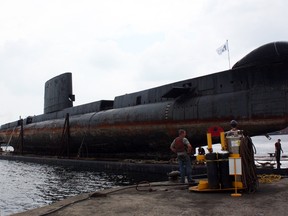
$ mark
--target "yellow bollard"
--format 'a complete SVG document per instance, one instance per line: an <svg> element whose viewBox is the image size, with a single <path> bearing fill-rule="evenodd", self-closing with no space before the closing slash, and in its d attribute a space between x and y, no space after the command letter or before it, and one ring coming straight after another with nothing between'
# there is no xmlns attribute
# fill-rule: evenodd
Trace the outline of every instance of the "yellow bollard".
<svg viewBox="0 0 288 216"><path fill-rule="evenodd" d="M212 138L211 133L207 133L207 141L208 147L207 145L208 150L211 149L212 149Z"/></svg>
<svg viewBox="0 0 288 216"><path fill-rule="evenodd" d="M225 133L223 132L221 132L220 135L221 146L223 151L226 151L227 150L227 146L225 137Z"/></svg>

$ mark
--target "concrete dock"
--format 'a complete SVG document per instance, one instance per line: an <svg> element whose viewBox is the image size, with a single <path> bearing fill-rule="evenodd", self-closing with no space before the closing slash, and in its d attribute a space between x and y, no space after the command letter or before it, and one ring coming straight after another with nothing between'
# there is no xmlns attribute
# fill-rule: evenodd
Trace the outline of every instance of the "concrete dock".
<svg viewBox="0 0 288 216"><path fill-rule="evenodd" d="M99 192L84 194L66 199L44 207L17 214L15 216L37 216L41 215L62 216L76 216L106 215L140 216L149 215L200 215L211 216L224 215L243 216L247 215L252 216L267 216L274 215L281 216L287 215L288 209L288 178L283 178L280 180L273 181L269 183L259 183L259 188L257 192L251 194L239 191L243 195L239 197L230 196L235 191L209 192L191 192L188 185L169 182L150 183L146 182L136 185L105 190Z"/></svg>
<svg viewBox="0 0 288 216"><path fill-rule="evenodd" d="M79 195L60 201L54 203L50 205L20 213L14 215L20 216L59 215L106 215L170 215L214 215L237 215L253 215L258 216L275 215L280 216L287 215L288 209L287 205L288 197L288 169L257 169L257 174L279 174L285 177L278 181L273 181L270 183L260 183L258 191L252 194L241 192L242 197L232 197L231 194L235 191L207 192L191 192L188 185L169 182L154 182L156 183L143 182L136 185L121 187ZM92 161L73 160L69 159L42 158L15 156L1 156L0 159L9 160L18 160L38 163L57 164L68 166L87 167L98 170L121 170L141 172L153 174L158 173L165 175L172 170L178 169L178 164L139 164L129 161L122 162ZM203 173L207 168L201 166L193 169L194 175Z"/></svg>

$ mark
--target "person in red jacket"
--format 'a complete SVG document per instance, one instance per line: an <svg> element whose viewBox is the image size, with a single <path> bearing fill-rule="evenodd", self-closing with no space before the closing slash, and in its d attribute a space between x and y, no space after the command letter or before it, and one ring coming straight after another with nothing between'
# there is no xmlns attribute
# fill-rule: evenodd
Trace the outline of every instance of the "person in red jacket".
<svg viewBox="0 0 288 216"><path fill-rule="evenodd" d="M188 182L189 183L194 183L193 179L192 178L192 169L191 162L189 154L191 154L192 150L192 147L189 141L186 137L186 131L182 129L180 129L178 133L179 133L179 136L173 140L173 141L170 146L170 148L173 152L177 154L178 164L179 162L179 168L181 179L181 183L185 183L185 176L187 176Z"/></svg>

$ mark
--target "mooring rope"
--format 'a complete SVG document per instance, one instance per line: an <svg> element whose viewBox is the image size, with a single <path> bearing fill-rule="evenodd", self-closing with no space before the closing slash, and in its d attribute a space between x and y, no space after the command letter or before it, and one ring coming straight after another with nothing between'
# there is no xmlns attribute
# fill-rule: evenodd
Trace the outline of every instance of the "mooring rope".
<svg viewBox="0 0 288 216"><path fill-rule="evenodd" d="M240 153L242 160L242 181L244 186L247 190L249 193L254 192L258 189L259 183L256 172L256 167L254 157L254 152L256 152L256 149L253 143L251 138L248 136L244 136L241 140L240 147Z"/></svg>
<svg viewBox="0 0 288 216"><path fill-rule="evenodd" d="M262 183L271 183L275 182L280 181L282 177L281 175L271 174L265 174L261 175L258 175L259 182Z"/></svg>

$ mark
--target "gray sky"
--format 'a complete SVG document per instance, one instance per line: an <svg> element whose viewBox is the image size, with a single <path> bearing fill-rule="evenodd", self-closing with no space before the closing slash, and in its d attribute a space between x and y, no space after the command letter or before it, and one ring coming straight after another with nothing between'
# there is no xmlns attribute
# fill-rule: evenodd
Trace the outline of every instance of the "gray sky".
<svg viewBox="0 0 288 216"><path fill-rule="evenodd" d="M229 39L229 45L231 66L255 48L270 42L279 41L288 41L287 15L288 1L284 0L150 0L15 0L0 0L0 70L1 74L0 85L1 104L0 115L0 125L12 121L32 115L42 114L44 103L44 85L47 80L65 72L72 72L73 82L73 93L77 96L74 106L104 99L112 99L116 96L190 78L225 70L229 68L227 51L220 55L215 51Z"/></svg>

